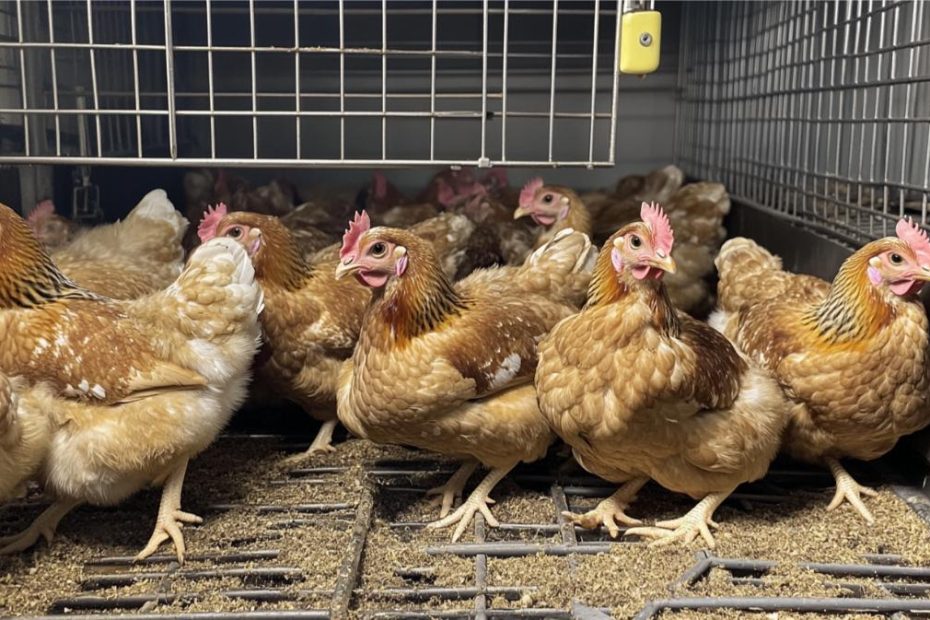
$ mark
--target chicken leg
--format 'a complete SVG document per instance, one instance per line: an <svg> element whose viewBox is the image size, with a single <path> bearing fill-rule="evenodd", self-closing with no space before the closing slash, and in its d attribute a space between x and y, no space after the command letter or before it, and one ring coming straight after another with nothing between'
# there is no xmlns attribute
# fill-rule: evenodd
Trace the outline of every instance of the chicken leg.
<svg viewBox="0 0 930 620"><path fill-rule="evenodd" d="M16 535L0 538L0 555L7 555L23 551L34 545L40 537L44 537L48 545L52 542L58 525L61 519L74 508L82 503L77 500L65 499L56 501L45 510L23 531Z"/></svg>
<svg viewBox="0 0 930 620"><path fill-rule="evenodd" d="M174 544L179 564L183 564L186 549L183 535L181 531L184 524L198 524L204 522L201 517L180 510L181 502L181 494L188 461L186 457L169 475L164 484L156 526L146 547L136 556L136 560L142 560L152 555L162 543L170 538Z"/></svg>
<svg viewBox="0 0 930 620"><path fill-rule="evenodd" d="M460 497L463 493L464 486L478 465L477 460L469 460L464 462L445 484L427 490L426 495L439 495L431 500L431 505L436 506L441 506L440 519L447 516L453 504L456 497Z"/></svg>
<svg viewBox="0 0 930 620"><path fill-rule="evenodd" d="M617 537L619 533L619 528L616 523L616 519L627 525L641 525L642 521L630 517L623 512L635 498L636 494L648 480L648 478L636 478L625 483L613 494L599 503L596 508L583 514L578 514L563 510L562 515L570 520L571 522L587 529L596 529L602 525L606 527L613 538Z"/></svg>
<svg viewBox="0 0 930 620"><path fill-rule="evenodd" d="M681 540L686 544L690 543L700 534L710 549L715 548L715 541L708 527L718 528L718 524L712 520L713 513L719 506L733 491L711 493L705 497L683 517L676 519L658 522L652 527L639 527L628 529L625 534L647 537L657 539L650 543L650 547L665 546Z"/></svg>
<svg viewBox="0 0 930 620"><path fill-rule="evenodd" d="M311 444L305 452L294 455L284 460L285 464L299 464L318 454L329 453L337 451L332 445L332 439L333 433L337 425L338 420L334 419L323 422L317 434Z"/></svg>
<svg viewBox="0 0 930 620"><path fill-rule="evenodd" d="M874 489L860 485L855 480L842 466L836 458L826 458L825 461L836 481L836 492L827 508L828 511L833 511L846 500L856 509L869 525L874 524L875 520L873 515L863 502L861 496L865 495L873 498L878 494Z"/></svg>
<svg viewBox="0 0 930 620"><path fill-rule="evenodd" d="M516 463L508 467L493 468L459 508L451 514L437 521L430 523L427 527L431 529L446 527L453 524L458 524L452 536L452 543L457 542L473 519L476 512L480 511L484 516L488 524L495 528L500 524L490 511L488 504L495 503L487 496L496 485L503 478L515 467Z"/></svg>

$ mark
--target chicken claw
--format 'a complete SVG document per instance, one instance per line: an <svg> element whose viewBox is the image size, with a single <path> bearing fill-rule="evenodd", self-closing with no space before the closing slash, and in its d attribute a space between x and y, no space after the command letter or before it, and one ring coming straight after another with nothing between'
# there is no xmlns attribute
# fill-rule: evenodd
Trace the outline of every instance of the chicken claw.
<svg viewBox="0 0 930 620"><path fill-rule="evenodd" d="M452 543L457 542L473 519L475 514L480 511L490 526L495 527L499 526L499 522L492 514L488 505L495 502L487 496L499 481L504 478L515 465L505 467L492 469L470 495L466 501L455 511L446 517L426 525L431 529L437 529L458 523L452 537Z"/></svg>
<svg viewBox="0 0 930 620"><path fill-rule="evenodd" d="M440 519L447 516L454 502L455 498L462 496L464 487L471 475L477 467L478 461L470 460L463 463L445 484L426 490L426 496L437 495L439 496L430 500L431 506L441 506L440 515ZM493 499L488 501L493 504Z"/></svg>
<svg viewBox="0 0 930 620"><path fill-rule="evenodd" d="M151 538L145 548L137 554L135 560L142 560L152 555L158 549L161 544L170 538L175 546L178 562L183 564L186 547L181 530L184 524L198 524L204 522L201 517L180 510L181 494L187 463L186 459L182 464L170 474L165 483L162 494L157 522Z"/></svg>
<svg viewBox="0 0 930 620"><path fill-rule="evenodd" d="M724 493L713 493L708 495L703 499L683 517L677 519L658 522L652 527L640 527L628 529L625 535L633 535L657 539L650 542L650 547L666 546L681 540L685 545L689 544L700 534L710 549L714 549L716 545L709 528L717 528L718 524L712 520L714 511L732 491Z"/></svg>
<svg viewBox="0 0 930 620"><path fill-rule="evenodd" d="M647 478L640 478L629 481L622 486L613 494L599 503L596 508L583 514L578 514L563 510L562 515L570 520L571 522L587 529L597 529L602 525L606 527L613 538L617 537L619 533L619 528L616 522L617 520L626 525L641 525L643 521L627 516L624 511L635 498L636 494L648 480Z"/></svg>
<svg viewBox="0 0 930 620"><path fill-rule="evenodd" d="M833 458L826 458L826 462L836 481L836 492L827 508L828 511L833 511L846 500L856 509L869 525L874 524L875 520L873 515L861 499L862 495L873 497L879 495L874 489L860 485L842 466L838 460Z"/></svg>
<svg viewBox="0 0 930 620"><path fill-rule="evenodd" d="M82 502L74 500L58 500L41 513L27 528L18 534L0 538L0 555L7 555L24 551L38 542L40 535L49 545L53 540L58 524L63 517Z"/></svg>
<svg viewBox="0 0 930 620"><path fill-rule="evenodd" d="M294 465L302 463L314 456L321 454L336 452L336 448L332 446L332 436L337 424L337 420L330 420L323 423L313 441L306 451L289 457L283 460L284 464Z"/></svg>

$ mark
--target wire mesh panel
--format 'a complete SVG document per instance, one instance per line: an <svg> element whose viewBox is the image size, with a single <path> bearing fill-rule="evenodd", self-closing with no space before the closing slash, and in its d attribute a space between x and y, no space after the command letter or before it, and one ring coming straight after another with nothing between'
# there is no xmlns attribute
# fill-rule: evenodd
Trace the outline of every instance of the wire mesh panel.
<svg viewBox="0 0 930 620"><path fill-rule="evenodd" d="M460 1L365 2L223 1L184 2L137 0L128 2L0 1L0 117L13 139L2 144L0 163L24 163L284 165L405 165L418 164L612 166L616 113L619 1L568 2Z"/></svg>
<svg viewBox="0 0 930 620"><path fill-rule="evenodd" d="M682 34L677 157L688 174L724 181L733 196L856 245L891 232L896 218L908 213L926 225L930 174L930 9L924 1L871 1L686 3Z"/></svg>

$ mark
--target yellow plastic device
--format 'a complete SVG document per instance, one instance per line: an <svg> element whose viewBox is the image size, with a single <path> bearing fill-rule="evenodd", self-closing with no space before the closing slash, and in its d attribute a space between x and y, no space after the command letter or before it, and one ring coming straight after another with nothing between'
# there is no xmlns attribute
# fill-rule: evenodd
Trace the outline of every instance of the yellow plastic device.
<svg viewBox="0 0 930 620"><path fill-rule="evenodd" d="M661 14L657 11L635 11L622 14L620 48L619 71L626 74L643 75L656 71L659 65L661 37Z"/></svg>

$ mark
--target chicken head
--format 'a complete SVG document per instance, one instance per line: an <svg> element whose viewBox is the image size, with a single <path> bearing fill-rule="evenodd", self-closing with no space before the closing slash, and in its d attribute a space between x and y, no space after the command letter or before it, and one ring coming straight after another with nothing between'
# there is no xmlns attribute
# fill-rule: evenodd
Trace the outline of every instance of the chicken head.
<svg viewBox="0 0 930 620"><path fill-rule="evenodd" d="M658 204L643 202L641 209L641 221L629 224L616 233L609 242L613 246L611 252L611 263L619 275L628 270L636 280L651 279L659 280L665 272L674 273L677 269L675 261L671 255L672 246L674 242L674 235L667 216Z"/></svg>
<svg viewBox="0 0 930 620"><path fill-rule="evenodd" d="M402 276L406 270L408 263L407 248L399 243L381 236L378 228L371 229L369 216L363 211L354 218L344 236L340 256L340 262L335 271L336 280L353 273L361 283L373 288L383 287L392 276Z"/></svg>
<svg viewBox="0 0 930 620"><path fill-rule="evenodd" d="M915 295L930 278L930 242L926 233L910 220L901 218L896 227L897 238L885 238L877 248L877 253L868 259L867 275L873 286L886 289L898 296Z"/></svg>

